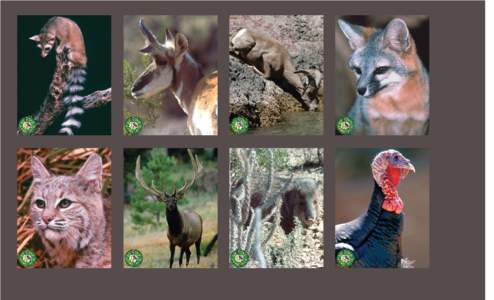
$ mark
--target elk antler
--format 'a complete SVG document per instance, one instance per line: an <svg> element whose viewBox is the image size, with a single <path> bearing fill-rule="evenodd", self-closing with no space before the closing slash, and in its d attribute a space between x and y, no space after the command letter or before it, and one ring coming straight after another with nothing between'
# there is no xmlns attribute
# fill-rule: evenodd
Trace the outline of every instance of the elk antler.
<svg viewBox="0 0 494 300"><path fill-rule="evenodd" d="M145 190L152 195L158 197L161 201L162 197L162 193L155 187L154 182L155 181L151 181L151 187L148 186L145 182L143 176L142 178L141 168L140 157L139 155L136 162L135 175L135 176L138 182L141 186Z"/></svg>
<svg viewBox="0 0 494 300"><path fill-rule="evenodd" d="M192 165L193 169L193 176L191 180L192 181L187 182L187 180L184 185L184 186L177 191L176 186L173 188L175 189L173 195L174 195L178 198L181 198L185 193L194 183L197 177L198 173L202 170L202 166L196 155L193 155L191 150L187 149L188 154L191 160Z"/></svg>

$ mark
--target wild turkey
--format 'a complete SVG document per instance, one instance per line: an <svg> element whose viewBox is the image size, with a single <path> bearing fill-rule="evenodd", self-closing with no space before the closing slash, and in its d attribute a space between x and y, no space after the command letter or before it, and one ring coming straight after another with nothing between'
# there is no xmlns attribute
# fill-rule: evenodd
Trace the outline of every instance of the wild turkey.
<svg viewBox="0 0 494 300"><path fill-rule="evenodd" d="M375 186L367 211L357 218L347 223L335 225L335 251L338 266L355 267L388 268L411 267L410 261L402 258L401 245L401 237L404 219L403 208L403 202L398 194L397 187L402 179L406 177L410 171L415 172L413 164L398 151L391 149L381 152L375 157L371 165Z"/></svg>

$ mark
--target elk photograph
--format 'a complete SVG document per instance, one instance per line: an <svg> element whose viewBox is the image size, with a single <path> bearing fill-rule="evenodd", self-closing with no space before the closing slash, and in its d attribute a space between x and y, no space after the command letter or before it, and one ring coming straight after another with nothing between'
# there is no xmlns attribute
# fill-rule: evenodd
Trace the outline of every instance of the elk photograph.
<svg viewBox="0 0 494 300"><path fill-rule="evenodd" d="M323 134L324 44L323 16L317 15L230 15L229 48L229 76L230 82L229 95L231 131L235 134L276 135L319 135Z"/></svg>
<svg viewBox="0 0 494 300"><path fill-rule="evenodd" d="M235 268L322 268L324 261L324 247L323 162L323 148L232 148L230 152L230 184L229 239L230 267Z"/></svg>
<svg viewBox="0 0 494 300"><path fill-rule="evenodd" d="M218 43L217 30L217 16L193 16L161 15L147 16L124 16L124 49L123 54L124 120L137 120L132 128L124 127L124 133L128 135L217 135L218 108L217 89L218 82L217 61Z"/></svg>
<svg viewBox="0 0 494 300"><path fill-rule="evenodd" d="M124 266L132 268L217 268L217 238L218 230L217 189L217 149L177 149L165 148L139 149L124 149Z"/></svg>

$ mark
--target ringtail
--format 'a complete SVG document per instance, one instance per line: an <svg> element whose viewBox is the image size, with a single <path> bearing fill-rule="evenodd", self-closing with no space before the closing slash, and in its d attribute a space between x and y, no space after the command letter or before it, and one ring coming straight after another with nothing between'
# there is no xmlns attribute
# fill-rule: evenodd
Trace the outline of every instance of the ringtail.
<svg viewBox="0 0 494 300"><path fill-rule="evenodd" d="M84 164L75 175L54 175L46 168L38 157L33 156L31 160L31 169L33 177L32 188L32 195L30 207L30 219L45 248L53 266L58 267L93 268L111 268L111 201L102 197L102 158L94 152L87 159Z"/></svg>
<svg viewBox="0 0 494 300"><path fill-rule="evenodd" d="M42 27L40 33L29 38L37 43L37 47L41 49L41 57L45 58L56 45L56 55L61 55L66 51L68 60L68 64L70 71L64 89L65 96L63 100L66 107L65 119L61 126L59 133L70 135L74 135L74 130L81 127L81 123L75 117L84 113L82 102L83 98L77 94L84 90L83 85L86 79L86 71L87 59L85 45L83 35L78 25L70 19L56 16L49 19L46 24Z"/></svg>
<svg viewBox="0 0 494 300"><path fill-rule="evenodd" d="M348 63L349 68L353 71L356 77L356 100L350 111L349 116L354 120L354 134L379 135L422 135L427 133L429 120L429 76L418 55L415 43L405 22L401 19L395 18L388 23L383 30L350 24L340 19L338 25L348 41L349 45L353 52Z"/></svg>

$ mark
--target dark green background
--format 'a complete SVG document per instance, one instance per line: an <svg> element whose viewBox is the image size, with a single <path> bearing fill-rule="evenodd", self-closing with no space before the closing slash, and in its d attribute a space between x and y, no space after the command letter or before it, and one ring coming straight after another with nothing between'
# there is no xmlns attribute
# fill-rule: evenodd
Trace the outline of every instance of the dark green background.
<svg viewBox="0 0 494 300"><path fill-rule="evenodd" d="M41 58L40 49L28 38L39 33L41 28L53 16L18 16L18 87L17 85L18 95L17 101L18 105L17 116L18 121L24 116L36 114L46 95L55 69L55 49L53 49L47 57ZM111 16L63 16L70 18L78 24L83 34L86 48L86 54L88 59L85 89L79 95L87 95L97 90L101 90L111 87ZM101 108L88 110L78 118L82 122L82 126L74 133L81 135L111 135L111 105L106 105ZM45 134L57 134L64 115L61 115Z"/></svg>

